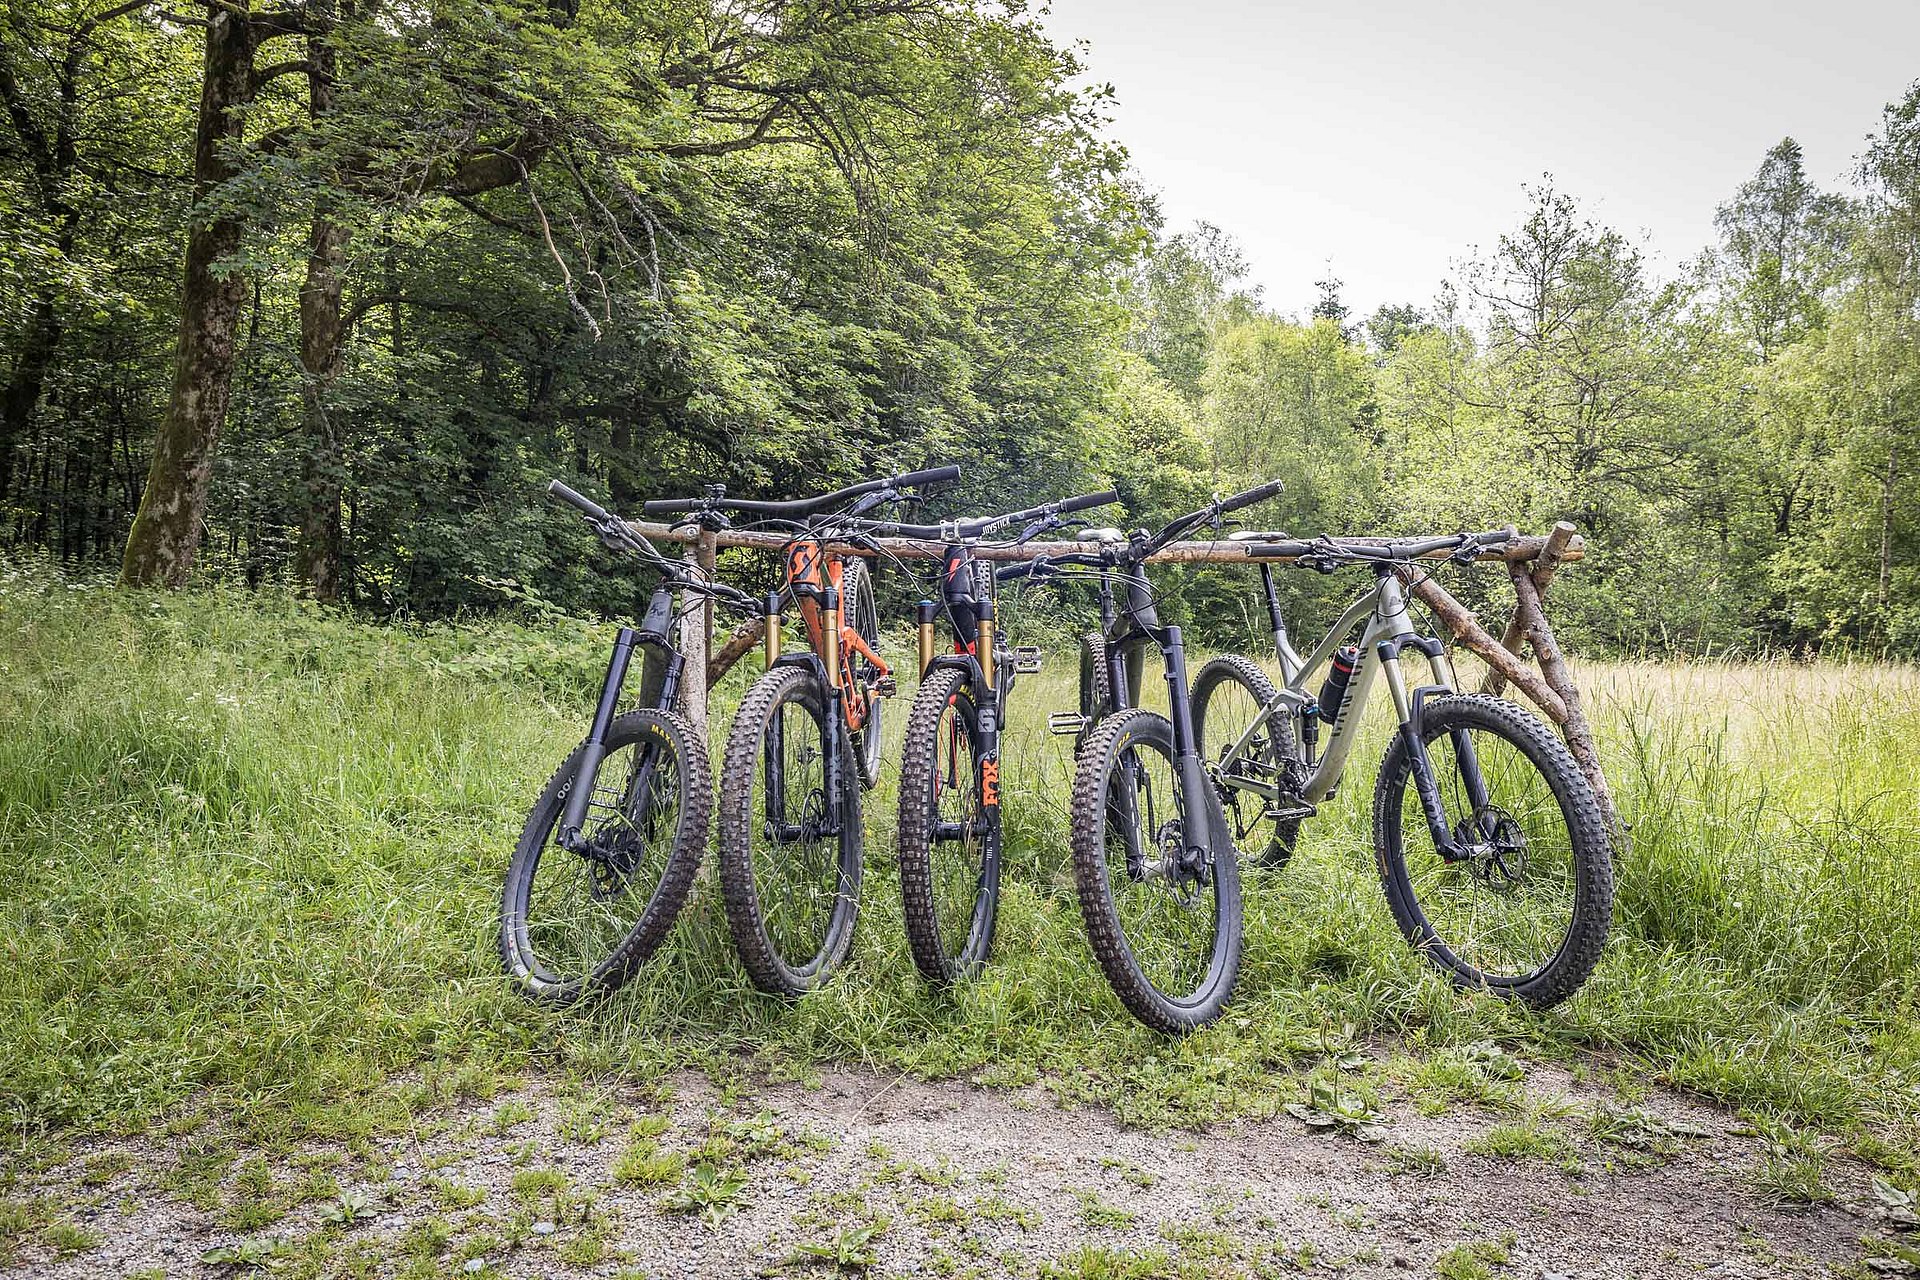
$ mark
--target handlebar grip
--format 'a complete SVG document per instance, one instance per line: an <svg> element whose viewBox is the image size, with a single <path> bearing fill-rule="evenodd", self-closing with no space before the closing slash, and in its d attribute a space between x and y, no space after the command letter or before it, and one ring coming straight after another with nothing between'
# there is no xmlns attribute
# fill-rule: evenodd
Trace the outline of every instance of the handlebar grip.
<svg viewBox="0 0 1920 1280"><path fill-rule="evenodd" d="M1008 582L1032 575L1043 562L1039 561L1027 561L1001 567L995 570L995 577L997 582ZM1046 568L1050 570L1055 566L1047 563Z"/></svg>
<svg viewBox="0 0 1920 1280"><path fill-rule="evenodd" d="M1068 498L1059 503L1058 509L1061 514L1095 508L1120 502L1120 496L1114 489Z"/></svg>
<svg viewBox="0 0 1920 1280"><path fill-rule="evenodd" d="M547 488L548 496L559 498L573 505L595 521L604 522L613 519L606 510L557 479L550 482Z"/></svg>
<svg viewBox="0 0 1920 1280"><path fill-rule="evenodd" d="M918 487L958 481L961 475L961 468L956 465L948 465L927 470L908 473L894 477L890 482L893 487L900 488Z"/></svg>
<svg viewBox="0 0 1920 1280"><path fill-rule="evenodd" d="M1218 508L1219 514L1226 514L1275 497L1284 491L1284 483L1278 479L1274 479L1239 494L1233 495L1221 501Z"/></svg>
<svg viewBox="0 0 1920 1280"><path fill-rule="evenodd" d="M1252 559L1269 559L1304 556L1310 553L1314 544L1298 541L1281 541L1262 543L1247 542L1243 544L1246 548L1246 554Z"/></svg>
<svg viewBox="0 0 1920 1280"><path fill-rule="evenodd" d="M698 501L690 499L656 499L643 502L641 509L643 515L662 515L683 514L698 509Z"/></svg>

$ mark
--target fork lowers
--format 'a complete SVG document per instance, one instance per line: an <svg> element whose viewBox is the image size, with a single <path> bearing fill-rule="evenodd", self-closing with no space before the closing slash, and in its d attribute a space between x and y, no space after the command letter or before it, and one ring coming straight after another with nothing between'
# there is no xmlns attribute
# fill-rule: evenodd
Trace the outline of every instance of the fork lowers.
<svg viewBox="0 0 1920 1280"><path fill-rule="evenodd" d="M933 601L924 599L917 603L916 614L918 637L919 670L922 680L933 663L935 651L935 623L937 615L937 606Z"/></svg>

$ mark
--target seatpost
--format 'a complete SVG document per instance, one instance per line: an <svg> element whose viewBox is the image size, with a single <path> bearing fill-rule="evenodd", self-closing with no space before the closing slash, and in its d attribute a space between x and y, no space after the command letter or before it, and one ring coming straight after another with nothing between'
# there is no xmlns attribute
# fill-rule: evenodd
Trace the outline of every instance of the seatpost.
<svg viewBox="0 0 1920 1280"><path fill-rule="evenodd" d="M1270 629L1274 637L1276 657L1282 656L1287 634L1271 563L1263 561L1259 564L1264 597L1270 620Z"/></svg>

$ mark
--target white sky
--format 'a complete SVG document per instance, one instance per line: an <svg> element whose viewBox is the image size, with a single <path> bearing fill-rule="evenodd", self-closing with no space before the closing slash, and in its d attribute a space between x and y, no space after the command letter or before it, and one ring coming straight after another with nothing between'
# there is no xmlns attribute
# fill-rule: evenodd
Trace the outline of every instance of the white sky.
<svg viewBox="0 0 1920 1280"><path fill-rule="evenodd" d="M1810 176L1825 187L1843 187L1884 106L1920 76L1920 0L1619 0L1278 0L1053 0L1045 25L1060 43L1083 42L1089 82L1113 84L1119 96L1112 133L1129 148L1141 179L1159 193L1172 231L1204 218L1238 238L1270 306L1299 313L1310 307L1329 260L1357 317L1384 302L1429 303L1451 263L1518 224L1526 185L1547 172L1593 216L1647 245L1657 270L1670 272L1713 239L1712 213L1784 135L1802 143Z"/></svg>

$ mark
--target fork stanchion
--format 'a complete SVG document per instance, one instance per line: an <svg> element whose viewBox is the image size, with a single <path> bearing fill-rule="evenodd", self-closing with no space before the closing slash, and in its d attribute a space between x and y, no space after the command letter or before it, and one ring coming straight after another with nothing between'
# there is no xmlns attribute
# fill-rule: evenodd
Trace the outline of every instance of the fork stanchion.
<svg viewBox="0 0 1920 1280"><path fill-rule="evenodd" d="M916 619L920 678L924 678L934 659L936 645L935 630L938 608L934 601L922 599L916 606Z"/></svg>

